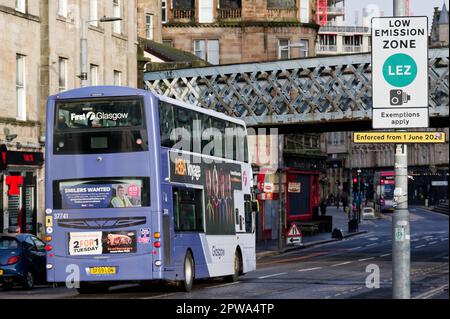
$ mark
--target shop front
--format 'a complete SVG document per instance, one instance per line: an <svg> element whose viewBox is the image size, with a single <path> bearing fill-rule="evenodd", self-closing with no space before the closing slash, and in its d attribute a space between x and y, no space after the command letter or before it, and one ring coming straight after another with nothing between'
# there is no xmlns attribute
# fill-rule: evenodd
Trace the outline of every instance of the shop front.
<svg viewBox="0 0 450 319"><path fill-rule="evenodd" d="M3 144L0 148L0 213L0 232L15 232L37 234L41 231L38 226L37 211L38 187L38 180L39 172L42 168L44 161L43 153L39 152L33 152L11 151Z"/></svg>

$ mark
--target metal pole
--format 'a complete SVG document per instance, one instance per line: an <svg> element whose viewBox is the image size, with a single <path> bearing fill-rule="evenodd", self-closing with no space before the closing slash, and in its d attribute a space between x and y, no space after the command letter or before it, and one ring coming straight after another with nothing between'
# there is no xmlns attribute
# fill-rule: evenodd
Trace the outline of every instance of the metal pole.
<svg viewBox="0 0 450 319"><path fill-rule="evenodd" d="M408 169L407 144L396 145L395 160L395 190L394 194L396 205L392 220L392 233L393 237L392 254L392 277L393 299L410 299L410 229L408 205ZM407 0L394 0L394 16L407 16Z"/></svg>
<svg viewBox="0 0 450 319"><path fill-rule="evenodd" d="M352 162L353 145L352 140L352 132L350 132L349 137L349 188L348 201L349 209L348 216L349 220L351 220L350 215L351 217L353 213L352 209L353 199L353 193L352 195L353 189L353 178L352 169L353 171ZM345 211L345 206L344 209Z"/></svg>
<svg viewBox="0 0 450 319"><path fill-rule="evenodd" d="M87 36L88 23L86 20L82 20L82 27L81 48L81 72L80 76L81 82L81 87L85 87L88 86L88 43Z"/></svg>
<svg viewBox="0 0 450 319"><path fill-rule="evenodd" d="M283 155L284 137L283 135L279 135L278 142L279 140L279 151L278 168L279 166L278 173L279 190L278 192L279 196L278 201L279 201L278 224L278 248L281 252L284 246L283 237L283 216L284 212L283 201L283 169L282 171Z"/></svg>

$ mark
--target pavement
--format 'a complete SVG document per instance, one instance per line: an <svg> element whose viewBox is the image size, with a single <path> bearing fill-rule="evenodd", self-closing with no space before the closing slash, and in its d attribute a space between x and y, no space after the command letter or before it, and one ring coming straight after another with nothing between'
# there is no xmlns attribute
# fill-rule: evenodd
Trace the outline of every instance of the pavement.
<svg viewBox="0 0 450 319"><path fill-rule="evenodd" d="M321 232L323 233L309 234L303 234L303 241L302 245L292 246L294 245L288 246L284 245L283 249L279 251L278 245L278 241L277 239L261 241L257 242L256 247L256 255L258 260L264 257L269 256L286 253L287 252L311 247L331 242L339 241L341 239L332 238L332 232ZM338 209L333 206L327 208L326 216L333 216L333 225L332 229L340 229L343 235L343 239L360 235L366 233L372 229L374 224L372 220L361 220L358 232L348 232L348 215L345 214L342 207ZM380 214L377 218L383 218Z"/></svg>

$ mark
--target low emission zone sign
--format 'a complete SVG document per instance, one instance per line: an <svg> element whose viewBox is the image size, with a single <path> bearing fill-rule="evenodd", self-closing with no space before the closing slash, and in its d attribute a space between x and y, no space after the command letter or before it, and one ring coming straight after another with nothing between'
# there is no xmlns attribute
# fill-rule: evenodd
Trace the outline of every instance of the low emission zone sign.
<svg viewBox="0 0 450 319"><path fill-rule="evenodd" d="M428 17L383 17L372 19L372 41L373 113L373 129L383 129L424 128L429 126L428 99Z"/></svg>

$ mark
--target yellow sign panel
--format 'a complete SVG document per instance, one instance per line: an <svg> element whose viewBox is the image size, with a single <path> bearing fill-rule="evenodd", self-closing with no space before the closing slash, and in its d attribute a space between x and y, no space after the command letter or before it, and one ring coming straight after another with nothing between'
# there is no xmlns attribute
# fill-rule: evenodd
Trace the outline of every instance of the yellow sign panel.
<svg viewBox="0 0 450 319"><path fill-rule="evenodd" d="M51 216L47 216L46 219L46 227L53 227L53 217Z"/></svg>
<svg viewBox="0 0 450 319"><path fill-rule="evenodd" d="M362 144L377 143L397 143L401 144L408 143L446 143L446 138L445 133L441 132L354 132L353 139L354 143Z"/></svg>

